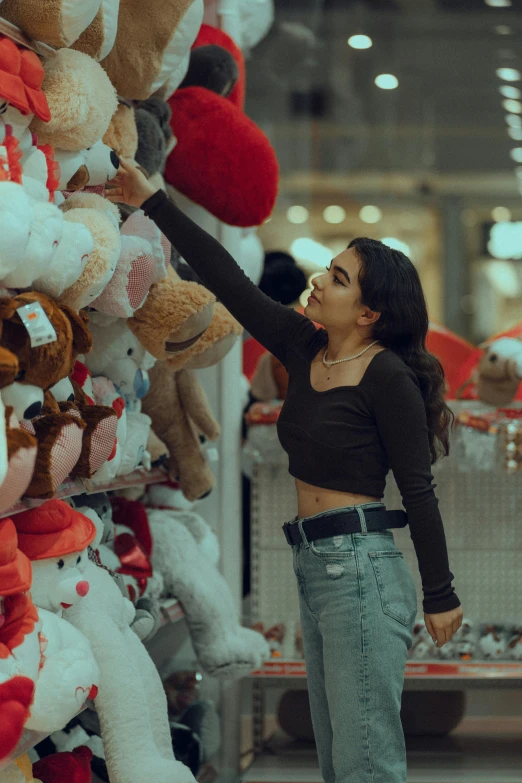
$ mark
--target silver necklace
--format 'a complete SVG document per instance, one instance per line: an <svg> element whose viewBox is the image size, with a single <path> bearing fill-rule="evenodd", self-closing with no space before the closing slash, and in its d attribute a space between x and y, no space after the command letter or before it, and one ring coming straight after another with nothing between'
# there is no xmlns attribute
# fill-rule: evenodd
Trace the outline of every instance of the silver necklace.
<svg viewBox="0 0 522 783"><path fill-rule="evenodd" d="M330 367L335 364L351 360L358 358L367 352L371 347L380 341L376 340L373 342L360 352L353 356L346 357L342 359L331 361L326 361L327 349L326 349L323 355L322 359L323 363L326 367Z"/></svg>

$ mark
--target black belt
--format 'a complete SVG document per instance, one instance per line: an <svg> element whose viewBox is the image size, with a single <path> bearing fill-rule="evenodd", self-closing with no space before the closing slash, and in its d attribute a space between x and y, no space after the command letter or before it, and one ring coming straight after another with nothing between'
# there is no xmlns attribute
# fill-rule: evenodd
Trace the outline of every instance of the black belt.
<svg viewBox="0 0 522 783"><path fill-rule="evenodd" d="M305 519L301 525L308 541L345 534L362 532L360 517L356 510L344 511L315 519ZM383 508L377 509L362 509L365 518L368 531L376 531L391 528L402 528L408 525L407 512L400 510L389 511ZM283 531L288 544L293 545L303 542L297 520L283 524Z"/></svg>

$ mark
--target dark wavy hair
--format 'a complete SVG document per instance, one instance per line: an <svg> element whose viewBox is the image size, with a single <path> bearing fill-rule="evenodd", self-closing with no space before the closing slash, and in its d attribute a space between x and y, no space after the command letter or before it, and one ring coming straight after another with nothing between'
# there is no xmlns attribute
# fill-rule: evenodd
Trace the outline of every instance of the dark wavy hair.
<svg viewBox="0 0 522 783"><path fill-rule="evenodd" d="M428 351L425 344L429 323L426 301L417 270L405 254L386 245L379 241L367 238L355 238L348 247L355 248L361 264L359 279L363 303L372 310L381 314L373 329L373 337L400 356L417 377L425 404L429 434L429 441L432 463L436 462L438 458L449 454L449 436L453 421L453 414L445 401L445 389L444 372L440 361Z"/></svg>

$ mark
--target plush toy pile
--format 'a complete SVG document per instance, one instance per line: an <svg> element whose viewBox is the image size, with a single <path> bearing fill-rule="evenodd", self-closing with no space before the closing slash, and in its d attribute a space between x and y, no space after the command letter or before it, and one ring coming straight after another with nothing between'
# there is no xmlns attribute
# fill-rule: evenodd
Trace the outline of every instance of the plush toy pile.
<svg viewBox="0 0 522 783"><path fill-rule="evenodd" d="M28 780L89 782L93 749L69 749L32 767L26 758L16 759L16 747L23 731L58 732L90 702L99 717L101 740L93 758L102 757L110 783L178 783L195 780L189 768L175 759L162 682L141 640L153 635L160 621L160 601L171 595L182 601L201 668L216 676L239 677L260 666L269 654L263 637L240 626L229 591L218 570L216 537L196 513L132 505L97 495L63 501L55 497L66 478L114 483L139 467L164 466L186 508L209 493L215 483L203 445L221 434L196 373L222 360L242 333L240 325L202 284L177 274L182 260L143 210L112 204L104 195L104 185L116 175L122 156L141 168L158 188L177 188L182 206L203 224L207 213L245 230L239 263L255 277L260 249L254 230L272 213L278 187L278 161L265 135L244 115L245 69L241 49L223 32L203 24L203 0L153 0L147 4L147 25L138 0L55 0L2 0L0 14L28 37L54 48L47 56L0 34L0 668L0 783ZM274 15L271 0L240 0L240 26L250 47L265 35ZM24 497L42 502L20 513L17 501Z"/></svg>

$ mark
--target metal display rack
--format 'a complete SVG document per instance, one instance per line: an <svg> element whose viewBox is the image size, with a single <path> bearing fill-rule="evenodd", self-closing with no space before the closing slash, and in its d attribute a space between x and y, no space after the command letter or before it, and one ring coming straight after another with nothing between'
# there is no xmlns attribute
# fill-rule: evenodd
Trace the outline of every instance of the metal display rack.
<svg viewBox="0 0 522 783"><path fill-rule="evenodd" d="M469 456L469 442L463 445L454 435L452 454L433 468L452 570L456 577L454 584L467 617L477 622L522 624L522 526L520 518L522 506L522 472L509 473L506 469L500 439L492 460L488 466ZM252 434L251 457L253 453L251 526L252 530L252 567L251 620L269 627L279 622L295 628L299 615L298 598L290 551L281 530L282 524L297 514L294 479L288 474L288 459L278 443L275 424L251 427L262 432ZM411 660L406 663L405 690L463 690L471 688L522 688L522 661L500 660ZM265 692L267 687L275 687L307 679L304 660L292 660L287 657L272 658L261 670L252 675L253 748L256 755L264 750ZM416 584L418 595L418 614L422 618L422 589L416 556L409 528L393 530L395 543L402 552ZM403 508L395 480L389 475L384 500L388 508Z"/></svg>

